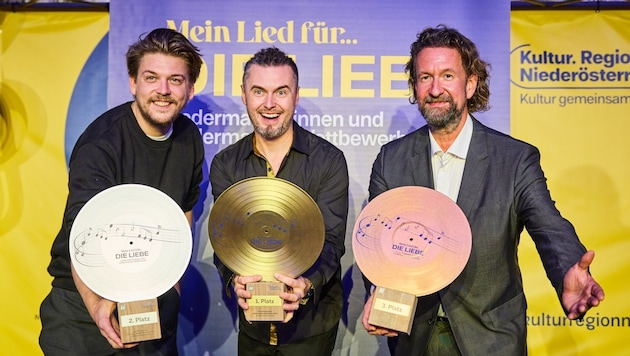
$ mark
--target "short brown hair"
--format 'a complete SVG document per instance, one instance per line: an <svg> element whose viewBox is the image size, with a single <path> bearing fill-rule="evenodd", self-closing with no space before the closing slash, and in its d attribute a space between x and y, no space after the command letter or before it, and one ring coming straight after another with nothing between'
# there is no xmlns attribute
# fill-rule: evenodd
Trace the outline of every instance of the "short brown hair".
<svg viewBox="0 0 630 356"><path fill-rule="evenodd" d="M152 31L143 38L141 35L136 43L132 44L127 51L126 58L129 77L137 78L141 58L147 54L158 53L169 55L181 58L184 60L188 68L189 79L195 84L199 76L202 63L201 55L198 48L194 45L180 33L174 30L166 28L159 28Z"/></svg>

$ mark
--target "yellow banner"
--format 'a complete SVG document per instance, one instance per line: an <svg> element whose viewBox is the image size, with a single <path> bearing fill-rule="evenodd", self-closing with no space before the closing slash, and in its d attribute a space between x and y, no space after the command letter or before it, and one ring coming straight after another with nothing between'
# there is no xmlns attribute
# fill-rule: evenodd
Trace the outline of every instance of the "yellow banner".
<svg viewBox="0 0 630 356"><path fill-rule="evenodd" d="M553 289L547 279L531 239L525 233L522 238L520 256L528 304L528 342L530 355L617 355L627 353L626 341L630 324L630 308L626 296L630 291L625 282L625 272L630 270L630 260L624 256L630 245L630 191L628 187L630 144L627 135L630 106L630 11L609 11L595 12L581 11L513 11L511 15L511 135L536 145L541 151L543 164L552 196L562 214L572 222L586 247L597 252L590 271L606 291L606 298L601 306L590 311L582 322L566 319Z"/></svg>
<svg viewBox="0 0 630 356"><path fill-rule="evenodd" d="M38 315L40 303L49 291L51 278L46 271L50 258L50 246L60 227L67 193L67 171L64 153L64 139L68 106L77 79L89 55L108 30L109 13L73 12L18 12L0 14L2 52L0 59L2 78L0 93L0 265L2 284L0 291L0 341L3 355L41 355L37 340L41 327Z"/></svg>

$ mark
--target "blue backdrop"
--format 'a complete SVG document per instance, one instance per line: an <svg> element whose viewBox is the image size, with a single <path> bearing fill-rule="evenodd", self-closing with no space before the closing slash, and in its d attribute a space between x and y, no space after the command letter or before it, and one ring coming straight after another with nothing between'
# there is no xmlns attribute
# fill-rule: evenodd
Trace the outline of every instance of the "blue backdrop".
<svg viewBox="0 0 630 356"><path fill-rule="evenodd" d="M124 56L128 46L141 35L157 27L171 27L183 33L201 49L205 63L194 98L184 111L197 125L204 139L206 152L206 178L208 165L215 153L252 130L240 98L240 86L243 63L254 53L264 47L275 46L294 56L300 71L301 101L294 118L304 127L328 139L343 150L349 163L351 200L346 242L347 254L342 258L346 301L334 354L344 355L386 355L385 340L367 335L360 322L364 299L364 290L352 255L350 239L356 217L365 203L371 165L381 145L425 124L416 106L409 104L404 67L409 55L409 47L418 32L426 27L444 24L457 28L476 43L483 58L492 64L491 79L491 110L476 115L482 122L509 134L509 2L452 0L428 3L396 0L385 2L374 0L335 2L330 0L285 2L277 1L223 1L111 0L110 5L110 31L87 62L76 87L68 113L66 140L66 152L70 150L82 129L105 109L131 99ZM202 184L202 195L195 209L193 258L182 282L182 305L179 333L181 355L234 355L236 350L237 316L235 302L223 296L218 273L212 263L212 250L207 233L207 220L212 202L207 177ZM104 73L107 65L107 88L92 76ZM103 98L103 90L107 90L107 102L87 98Z"/></svg>

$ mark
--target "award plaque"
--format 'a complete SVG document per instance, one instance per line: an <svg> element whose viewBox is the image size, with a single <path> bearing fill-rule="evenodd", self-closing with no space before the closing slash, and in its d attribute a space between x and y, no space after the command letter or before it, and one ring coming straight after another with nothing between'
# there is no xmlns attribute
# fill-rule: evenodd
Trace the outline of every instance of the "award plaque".
<svg viewBox="0 0 630 356"><path fill-rule="evenodd" d="M418 186L406 186L389 190L379 195L367 204L358 216L353 231L352 246L356 262L363 274L376 286L369 320L370 324L394 330L410 333L416 306L416 297L435 293L450 284L463 270L470 256L472 245L472 237L470 227L466 217L457 204L445 195L432 189Z"/></svg>
<svg viewBox="0 0 630 356"><path fill-rule="evenodd" d="M102 297L116 302L123 344L161 338L157 297L171 289L182 277L189 263L192 252L192 233L187 218L177 203L160 190L141 184L124 184L111 187L98 193L81 208L73 224L70 236L70 255L73 266L81 280L94 292Z"/></svg>
<svg viewBox="0 0 630 356"><path fill-rule="evenodd" d="M283 301L278 294L287 290L287 286L275 280L274 273L281 273L292 278L297 278L315 263L323 247L325 236L325 228L322 214L314 200L303 189L288 181L273 177L254 177L237 182L225 190L217 199L210 213L208 227L210 242L218 258L231 270L241 276L262 275L263 281L249 284L245 287L252 293L252 298L246 300L250 308L244 312L248 321L283 321L286 314L282 307Z"/></svg>

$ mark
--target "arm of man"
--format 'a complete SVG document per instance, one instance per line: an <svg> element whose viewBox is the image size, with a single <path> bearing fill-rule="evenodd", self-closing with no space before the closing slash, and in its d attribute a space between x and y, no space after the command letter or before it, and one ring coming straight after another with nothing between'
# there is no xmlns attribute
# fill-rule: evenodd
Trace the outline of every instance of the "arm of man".
<svg viewBox="0 0 630 356"><path fill-rule="evenodd" d="M221 154L216 154L212 161L209 172L209 178L211 185L213 198L215 202L222 193L233 184L239 180L233 173L235 170L225 166L226 163L221 159ZM236 285L243 286L247 283L241 283L234 280L237 277L234 271L231 271L218 257L215 252L213 256L213 261L223 281L225 292L228 297L232 296L232 285L233 283L236 289ZM239 299L239 305L243 304Z"/></svg>
<svg viewBox="0 0 630 356"><path fill-rule="evenodd" d="M236 296L239 307L246 311L249 307L245 299L251 298L251 293L246 290L246 284L262 281L262 275L242 276L237 274L226 266L218 257L215 252L213 257L213 261L221 277L224 284L225 292L228 297L232 297L232 289ZM235 169L225 166L225 162L218 155L213 158L210 169L210 180L212 189L212 193L215 201L223 192L233 184L241 180L234 175Z"/></svg>
<svg viewBox="0 0 630 356"><path fill-rule="evenodd" d="M189 210L184 213L188 222L190 227L192 228L193 220L193 215L192 210ZM181 288L179 280L174 286L174 288L181 297Z"/></svg>
<svg viewBox="0 0 630 356"><path fill-rule="evenodd" d="M335 151L335 154L327 154L327 168L319 183L316 194L309 192L314 198L323 216L325 227L325 238L323 247L320 255L311 268L298 278L292 286L297 295L290 300L297 299L294 303L295 309L299 308L299 303L311 286L314 288L312 302L317 304L322 287L329 282L341 268L341 258L345 252L345 240L349 199L349 178L347 164L345 157L341 151Z"/></svg>
<svg viewBox="0 0 630 356"><path fill-rule="evenodd" d="M113 348L118 349L135 347L138 343L123 344L120 337L120 331L118 323L114 314L116 307L116 303L107 299L101 297L95 293L85 285L72 266L72 275L78 291L87 309L89 314L99 329L101 334Z"/></svg>
<svg viewBox="0 0 630 356"><path fill-rule="evenodd" d="M594 252L586 250L580 241L572 224L561 216L550 196L540 164L540 155L537 149L531 148L522 155L515 187L516 204L517 210L536 246L548 276L555 288L564 310L570 320L581 317L592 307L597 306L604 298L604 292L600 285L591 276L588 269L594 258Z"/></svg>
<svg viewBox="0 0 630 356"><path fill-rule="evenodd" d="M283 308L288 313L285 322L291 319L294 311L307 303L317 304L322 296L322 289L332 281L339 272L341 267L341 258L345 252L345 237L349 200L348 188L349 180L347 164L342 151L323 146L321 151L313 150L306 165L317 167L305 180L297 177L295 183L301 186L315 201L323 216L325 232L323 249L317 259L312 266L300 276L294 278L278 273L274 277L288 286L290 290L280 295L284 302ZM289 175L281 178L292 180Z"/></svg>

